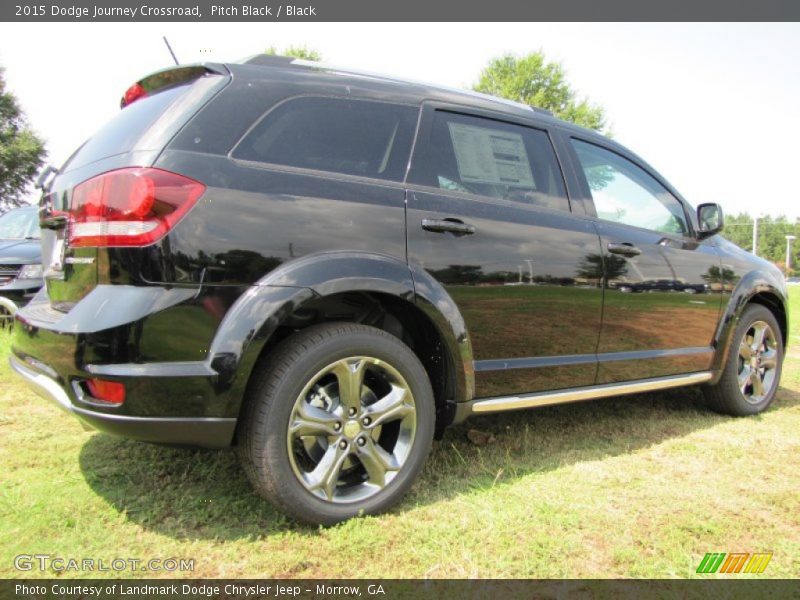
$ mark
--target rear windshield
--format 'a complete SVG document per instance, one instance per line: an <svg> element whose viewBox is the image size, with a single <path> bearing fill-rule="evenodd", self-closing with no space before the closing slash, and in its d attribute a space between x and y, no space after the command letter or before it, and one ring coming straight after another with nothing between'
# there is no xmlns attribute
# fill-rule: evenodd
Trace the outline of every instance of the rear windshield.
<svg viewBox="0 0 800 600"><path fill-rule="evenodd" d="M71 156L60 171L77 168L107 157L128 152L134 149L141 150L159 149L159 144L166 143L165 136L176 131L199 107L198 103L204 100L212 88L224 78L216 76L208 76L186 84L172 87L138 100L123 109L113 118L104 125Z"/></svg>

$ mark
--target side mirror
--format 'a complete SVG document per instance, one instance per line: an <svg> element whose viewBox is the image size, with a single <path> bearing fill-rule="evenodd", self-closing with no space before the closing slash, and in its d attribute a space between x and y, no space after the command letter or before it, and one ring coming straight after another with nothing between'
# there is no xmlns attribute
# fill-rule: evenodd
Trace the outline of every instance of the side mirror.
<svg viewBox="0 0 800 600"><path fill-rule="evenodd" d="M706 203L697 206L697 216L699 225L698 236L701 239L707 238L721 231L724 226L724 219L722 209L717 203Z"/></svg>

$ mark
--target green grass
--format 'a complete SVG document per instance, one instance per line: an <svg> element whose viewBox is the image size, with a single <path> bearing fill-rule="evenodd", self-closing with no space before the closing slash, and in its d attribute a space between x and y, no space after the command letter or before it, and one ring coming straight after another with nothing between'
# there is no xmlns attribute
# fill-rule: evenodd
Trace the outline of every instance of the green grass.
<svg viewBox="0 0 800 600"><path fill-rule="evenodd" d="M188 451L146 445L83 431L76 422L34 395L11 376L7 365L8 335L0 336L0 577L49 576L53 573L20 573L13 568L14 555L41 553L74 558L194 558L196 567L189 577L691 577L705 552L772 551L775 555L762 577L799 577L800 561L800 350L790 347L781 388L772 409L757 418L734 419L712 414L703 407L698 390L682 390L479 418L452 429L436 444L423 474L405 501L388 515L358 519L326 529L297 526L252 494L232 452ZM800 348L800 290L792 290L791 344ZM465 431L473 427L494 434L495 442L478 448L467 440ZM92 575L67 571L66 577ZM125 576L153 575L136 571Z"/></svg>

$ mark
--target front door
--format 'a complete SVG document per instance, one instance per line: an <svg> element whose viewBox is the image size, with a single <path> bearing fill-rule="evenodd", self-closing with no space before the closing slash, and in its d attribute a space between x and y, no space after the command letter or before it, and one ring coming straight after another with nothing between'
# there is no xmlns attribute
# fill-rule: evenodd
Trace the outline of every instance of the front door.
<svg viewBox="0 0 800 600"><path fill-rule="evenodd" d="M721 302L719 286L712 285L720 267L720 258L710 242L698 242L692 234L692 226L681 201L647 171L619 153L583 140L572 139L570 143L580 164L598 216L597 225L601 240L605 270L605 298L602 330L598 347L598 384L664 376L707 370L713 358L712 343L718 321Z"/></svg>
<svg viewBox="0 0 800 600"><path fill-rule="evenodd" d="M408 181L407 210L408 259L442 283L459 308L467 324L475 359L476 397L488 397L593 384L596 374L596 352L602 308L602 278L599 239L590 218L572 213L552 143L546 131L473 114L469 115L429 106L425 109Z"/></svg>

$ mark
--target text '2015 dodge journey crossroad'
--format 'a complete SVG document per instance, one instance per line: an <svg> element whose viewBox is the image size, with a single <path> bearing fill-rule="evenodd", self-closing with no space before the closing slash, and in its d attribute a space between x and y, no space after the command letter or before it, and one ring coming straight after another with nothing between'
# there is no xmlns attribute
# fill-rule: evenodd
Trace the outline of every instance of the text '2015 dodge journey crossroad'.
<svg viewBox="0 0 800 600"><path fill-rule="evenodd" d="M40 209L46 286L17 316L10 364L40 393L97 430L150 442L205 447L236 446L256 491L298 519L325 524L385 510L401 498L418 475L435 436L471 414L513 410L701 383L713 409L735 415L757 414L770 404L778 386L787 331L786 289L778 269L719 237L723 216L715 203L692 208L653 168L619 144L530 107L476 94L262 55L240 64L179 66L145 77L125 92L121 113L78 149L45 189Z"/></svg>

